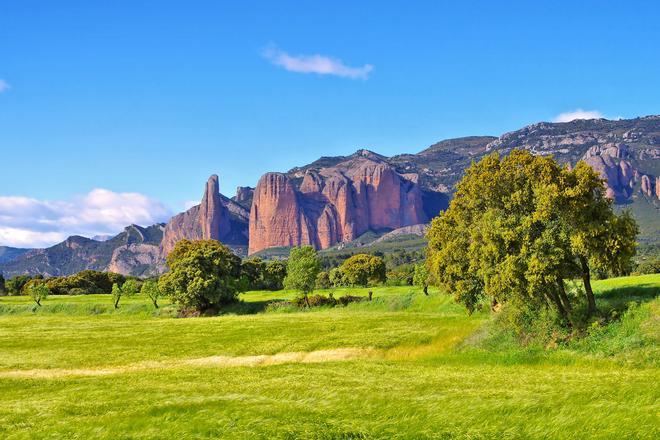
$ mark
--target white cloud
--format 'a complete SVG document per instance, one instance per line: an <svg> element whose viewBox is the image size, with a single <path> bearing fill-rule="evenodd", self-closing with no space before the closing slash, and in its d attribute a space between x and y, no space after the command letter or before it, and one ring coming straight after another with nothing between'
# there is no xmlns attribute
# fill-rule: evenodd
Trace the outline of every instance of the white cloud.
<svg viewBox="0 0 660 440"><path fill-rule="evenodd" d="M311 55L291 55L275 47L270 47L263 51L263 56L274 64L280 66L289 71L301 73L315 73L321 75L332 75L354 79L367 79L370 73L373 69L373 65L367 64L360 67L353 67L345 65L341 60L334 58L317 54Z"/></svg>
<svg viewBox="0 0 660 440"><path fill-rule="evenodd" d="M569 122L578 119L594 119L607 118L604 114L599 111L595 110L584 110L579 108L572 111L562 113L557 116L553 119L553 122Z"/></svg>
<svg viewBox="0 0 660 440"><path fill-rule="evenodd" d="M10 85L4 80L0 79L0 93L2 93L10 89Z"/></svg>
<svg viewBox="0 0 660 440"><path fill-rule="evenodd" d="M68 200L50 201L18 196L0 196L0 245L19 247L46 247L61 241L72 235L92 236L109 234L113 235L122 231L124 227L130 224L138 224L144 226L166 221L171 217L171 211L160 202L138 193L119 193L104 189L95 189L86 194L73 197Z"/></svg>

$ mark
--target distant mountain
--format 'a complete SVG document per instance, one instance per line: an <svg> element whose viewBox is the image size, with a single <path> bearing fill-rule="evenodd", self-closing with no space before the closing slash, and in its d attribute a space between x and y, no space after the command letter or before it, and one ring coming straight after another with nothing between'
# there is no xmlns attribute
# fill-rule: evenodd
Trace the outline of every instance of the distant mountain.
<svg viewBox="0 0 660 440"><path fill-rule="evenodd" d="M20 257L29 251L31 249L11 248L13 247L0 246L0 264L9 262Z"/></svg>
<svg viewBox="0 0 660 440"><path fill-rule="evenodd" d="M160 253L160 244L162 240L162 233L164 225L160 224L145 228L135 225L127 226L123 232L108 240L102 242L79 236L72 236L63 242L46 249L35 249L25 250L18 256L9 260L2 261L0 265L0 272L4 273L6 277L21 274L42 274L46 276L68 275L87 269L107 271L143 276L154 274L162 271L162 259Z"/></svg>
<svg viewBox="0 0 660 440"><path fill-rule="evenodd" d="M579 120L563 123L540 122L500 136L474 136L441 141L416 154L404 154L388 157L363 149L349 156L327 156L284 173L265 173L255 187L239 187L235 197L228 198L220 194L218 176L211 176L206 184L201 203L175 216L166 224L143 228L132 225L119 235L103 242L72 236L64 242L47 249L27 250L0 247L0 270L9 275L21 273L67 274L88 268L140 275L159 273L164 269L164 258L179 239L211 238L224 242L240 256L305 244L324 249L344 246L360 237L376 238L391 231L380 242L421 234L425 223L447 207L455 186L469 165L494 152L505 155L515 148L525 149L540 155L553 155L559 162L573 165L580 160L587 162L607 179L608 193L619 208L631 208L641 227L640 241L646 245L659 246L660 229L660 115L626 120Z"/></svg>

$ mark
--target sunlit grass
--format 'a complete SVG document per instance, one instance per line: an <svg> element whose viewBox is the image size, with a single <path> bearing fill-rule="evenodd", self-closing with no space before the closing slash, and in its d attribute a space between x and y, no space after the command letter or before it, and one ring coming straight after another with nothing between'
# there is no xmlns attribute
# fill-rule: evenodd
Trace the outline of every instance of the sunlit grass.
<svg viewBox="0 0 660 440"><path fill-rule="evenodd" d="M658 324L660 275L595 281L600 304L633 300L642 304L614 324L572 346L547 351L508 347L497 353L479 347L479 332L492 322L487 309L470 316L452 298L434 289L428 297L414 287L373 288L373 300L338 307L273 314L260 306L274 299L291 299L296 292L248 292L240 298L255 309L236 309L228 316L180 319L155 310L144 297L126 298L118 311L113 310L110 296L50 297L41 310L31 312L29 298L1 297L0 306L0 438L328 438L658 438L660 422L658 355L652 348L658 338ZM294 356L289 364L242 367L200 363L194 367L180 362L213 356L245 356L348 348L365 349L360 359L300 364ZM54 377L10 378L2 373L56 368L64 373ZM68 370L114 368L112 375L85 377L65 374ZM332 289L335 298L347 293L364 297L369 289ZM173 309L162 301L164 311Z"/></svg>

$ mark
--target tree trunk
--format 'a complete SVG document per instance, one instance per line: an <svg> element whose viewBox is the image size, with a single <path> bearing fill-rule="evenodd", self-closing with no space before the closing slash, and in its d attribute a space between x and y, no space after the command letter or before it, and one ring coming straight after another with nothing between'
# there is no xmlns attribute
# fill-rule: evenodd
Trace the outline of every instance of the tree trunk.
<svg viewBox="0 0 660 440"><path fill-rule="evenodd" d="M37 300L36 301L37 305L40 306L41 306L40 301L40 299L39 299Z"/></svg>
<svg viewBox="0 0 660 440"><path fill-rule="evenodd" d="M561 300L567 312L572 312L572 306L566 293L566 292L563 279L559 279L558 284L559 289L558 291L560 300Z"/></svg>
<svg viewBox="0 0 660 440"><path fill-rule="evenodd" d="M597 310L594 296L590 280L590 270L587 259L581 255L580 259L582 270L582 277L588 304L587 311L588 318L597 313Z"/></svg>
<svg viewBox="0 0 660 440"><path fill-rule="evenodd" d="M551 290L547 294L555 305L560 314L564 319L568 320L568 315L566 311L561 302L557 293Z"/></svg>
<svg viewBox="0 0 660 440"><path fill-rule="evenodd" d="M428 295L428 286L426 285L425 284L423 288L423 292L427 297Z"/></svg>
<svg viewBox="0 0 660 440"><path fill-rule="evenodd" d="M304 295L305 301L305 305L306 303L307 308L310 308L310 304L309 302L308 295L306 292Z"/></svg>
<svg viewBox="0 0 660 440"><path fill-rule="evenodd" d="M115 301L114 308L117 309L118 307L118 303L119 305L120 298L119 298Z"/></svg>
<svg viewBox="0 0 660 440"><path fill-rule="evenodd" d="M157 300L154 300L153 303L155 307L155 308L159 308L158 303L157 305Z"/></svg>

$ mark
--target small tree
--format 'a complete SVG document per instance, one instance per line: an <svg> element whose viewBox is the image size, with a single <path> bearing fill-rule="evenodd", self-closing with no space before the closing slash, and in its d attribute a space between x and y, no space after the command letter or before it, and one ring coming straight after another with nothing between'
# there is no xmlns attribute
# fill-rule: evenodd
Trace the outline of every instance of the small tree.
<svg viewBox="0 0 660 440"><path fill-rule="evenodd" d="M34 282L27 285L24 290L25 295L29 296L35 301L38 306L41 306L41 301L49 297L50 291L44 282Z"/></svg>
<svg viewBox="0 0 660 440"><path fill-rule="evenodd" d="M140 290L139 282L136 280L132 278L130 278L122 285L122 289L124 296L132 296L137 294Z"/></svg>
<svg viewBox="0 0 660 440"><path fill-rule="evenodd" d="M299 291L304 295L305 303L309 306L308 296L314 289L317 276L320 270L320 262L317 256L316 250L310 246L303 246L303 247L291 249L287 266L287 275L284 281L284 288Z"/></svg>
<svg viewBox="0 0 660 440"><path fill-rule="evenodd" d="M386 265L381 257L364 254L357 254L346 260L342 265L341 270L347 282L352 285L367 287L370 283L374 284L386 281Z"/></svg>
<svg viewBox="0 0 660 440"><path fill-rule="evenodd" d="M123 294L123 290L122 288L119 284L115 283L112 286L112 290L111 292L114 304L114 308L117 309L119 306L119 302Z"/></svg>
<svg viewBox="0 0 660 440"><path fill-rule="evenodd" d="M429 273L428 269L425 263L420 263L415 265L413 278L413 284L417 286L422 287L425 295L428 295Z"/></svg>
<svg viewBox="0 0 660 440"><path fill-rule="evenodd" d="M0 275L0 296L4 296L6 293L5 283L5 279L1 272Z"/></svg>
<svg viewBox="0 0 660 440"><path fill-rule="evenodd" d="M152 302L155 308L159 308L158 304L157 302L161 295L161 292L156 281L151 280L147 280L143 282L141 289L141 294L149 298Z"/></svg>

